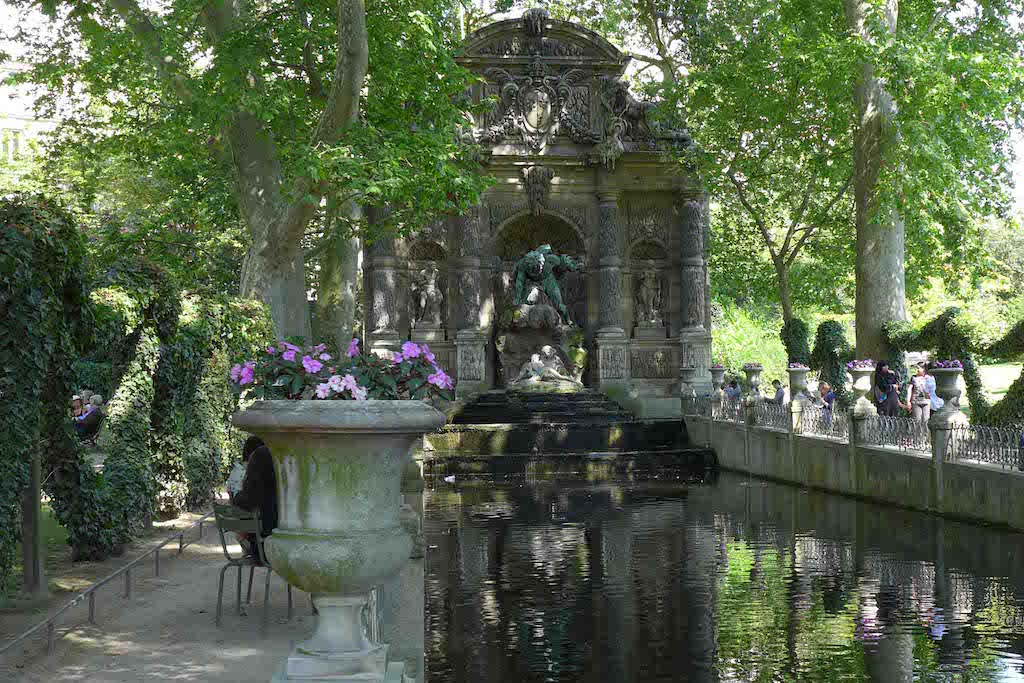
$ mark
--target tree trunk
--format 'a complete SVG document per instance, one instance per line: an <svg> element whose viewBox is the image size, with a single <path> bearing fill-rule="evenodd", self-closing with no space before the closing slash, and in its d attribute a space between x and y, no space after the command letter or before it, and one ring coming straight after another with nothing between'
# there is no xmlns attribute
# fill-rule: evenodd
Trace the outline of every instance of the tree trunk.
<svg viewBox="0 0 1024 683"><path fill-rule="evenodd" d="M330 240L322 259L317 301L317 318L328 321L327 327L339 353L345 350L354 335L354 318L356 303L357 280L359 272L360 239L352 234L349 227L334 220L334 230L326 238ZM353 225L361 216L361 209L354 202L344 209Z"/></svg>
<svg viewBox="0 0 1024 683"><path fill-rule="evenodd" d="M22 509L23 591L36 598L45 598L48 594L48 587L45 575L45 551L42 541L41 522L41 466L39 448L33 449L29 467L29 479L23 494ZM36 443L40 442L37 436Z"/></svg>
<svg viewBox="0 0 1024 683"><path fill-rule="evenodd" d="M792 295L790 284L788 278L788 269L782 259L775 259L773 263L777 276L784 323L789 324L793 319Z"/></svg>
<svg viewBox="0 0 1024 683"><path fill-rule="evenodd" d="M873 65L867 62L861 66L854 92L858 121L854 143L856 226L856 344L858 358L887 359L888 349L884 339L883 327L887 322L906 319L905 296L905 234L903 221L896 206L892 203L880 204L878 182L884 155L899 137L895 120L897 110L896 103L886 89L884 80L876 76ZM871 29L867 21L871 4L865 0L846 0L845 4L848 28L864 41L872 42ZM890 35L896 32L899 5L898 0L884 0L884 18Z"/></svg>

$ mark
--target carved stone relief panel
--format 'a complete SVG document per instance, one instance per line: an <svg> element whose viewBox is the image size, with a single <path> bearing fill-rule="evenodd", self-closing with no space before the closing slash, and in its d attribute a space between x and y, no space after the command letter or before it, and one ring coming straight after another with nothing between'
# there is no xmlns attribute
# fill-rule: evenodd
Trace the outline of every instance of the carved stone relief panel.
<svg viewBox="0 0 1024 683"><path fill-rule="evenodd" d="M631 349L631 374L633 378L650 379L675 379L678 375L678 351L668 346L662 347L635 347Z"/></svg>
<svg viewBox="0 0 1024 683"><path fill-rule="evenodd" d="M458 348L458 380L470 382L474 381L483 381L485 373L485 348L483 344L460 344Z"/></svg>
<svg viewBox="0 0 1024 683"><path fill-rule="evenodd" d="M635 197L630 199L627 205L628 243L633 244L639 241L654 241L666 247L670 242L670 229L675 223L674 213L670 200L656 197Z"/></svg>
<svg viewBox="0 0 1024 683"><path fill-rule="evenodd" d="M614 380L619 379L623 379L627 378L626 357L627 348L623 345L612 345L605 347L599 346L598 350L599 360L599 372L601 380L608 379Z"/></svg>

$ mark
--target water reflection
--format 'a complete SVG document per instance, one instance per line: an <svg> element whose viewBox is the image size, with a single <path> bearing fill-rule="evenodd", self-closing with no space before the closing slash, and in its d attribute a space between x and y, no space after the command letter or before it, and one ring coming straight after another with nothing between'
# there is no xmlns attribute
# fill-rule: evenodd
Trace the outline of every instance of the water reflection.
<svg viewBox="0 0 1024 683"><path fill-rule="evenodd" d="M583 481L438 483L425 494L426 574L426 680L458 682L608 681L626 683L656 681L1023 681L1024 590L1015 578L1024 556L1021 535L947 522L931 517L724 475L711 484L700 481L587 483Z"/></svg>

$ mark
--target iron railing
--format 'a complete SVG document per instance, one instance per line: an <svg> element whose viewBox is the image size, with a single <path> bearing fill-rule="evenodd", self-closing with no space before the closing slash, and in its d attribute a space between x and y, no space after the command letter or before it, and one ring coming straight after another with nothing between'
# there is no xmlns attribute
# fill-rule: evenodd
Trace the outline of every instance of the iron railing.
<svg viewBox="0 0 1024 683"><path fill-rule="evenodd" d="M930 452L930 435L927 423L922 421L906 417L895 417L878 415L868 418L865 430L866 442L873 445L898 448L902 450L908 450Z"/></svg>
<svg viewBox="0 0 1024 683"><path fill-rule="evenodd" d="M972 461L996 465L1005 468L1016 468L1024 471L1024 431L1020 428L1004 428L968 425L957 425L950 431L945 457L946 461Z"/></svg>
<svg viewBox="0 0 1024 683"><path fill-rule="evenodd" d="M744 405L742 399L723 399L713 419L731 421L742 424L745 421L744 412Z"/></svg>
<svg viewBox="0 0 1024 683"><path fill-rule="evenodd" d="M770 428L785 431L789 431L792 419L788 405L774 403L762 401L755 404L753 414L757 426Z"/></svg>
<svg viewBox="0 0 1024 683"><path fill-rule="evenodd" d="M77 595L36 625L15 638L5 643L0 648L0 657L4 656L15 646L45 628L47 635L47 654L52 654L55 648L57 619L87 598L89 605L89 624L95 624L96 591L123 575L125 583L124 593L125 599L130 599L132 594L132 571L137 565L150 556L154 557L154 573L157 578L160 574L160 551L177 538L179 542L177 554L181 555L185 548L192 543L185 543L185 534L195 528L199 529L198 539L202 540L202 524L213 515L213 510L203 516L200 520L189 527L175 532L160 544L123 566Z"/></svg>
<svg viewBox="0 0 1024 683"><path fill-rule="evenodd" d="M849 415L844 411L817 405L806 405L803 410L800 424L802 433L810 435L823 436L844 441L849 441Z"/></svg>
<svg viewBox="0 0 1024 683"><path fill-rule="evenodd" d="M712 418L713 404L711 397L699 397L683 402L683 408L684 414L705 418Z"/></svg>

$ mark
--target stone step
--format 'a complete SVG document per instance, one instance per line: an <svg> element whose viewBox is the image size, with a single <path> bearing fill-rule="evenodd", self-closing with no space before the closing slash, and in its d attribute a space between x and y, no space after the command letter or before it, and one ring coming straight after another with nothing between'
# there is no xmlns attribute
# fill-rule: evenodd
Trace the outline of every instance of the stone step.
<svg viewBox="0 0 1024 683"><path fill-rule="evenodd" d="M469 453L499 455L517 454L528 455L611 453L649 451L653 452L686 449L690 447L685 426L682 421L587 421L584 417L572 422L476 424L470 425L450 424L439 432L426 437L436 453Z"/></svg>
<svg viewBox="0 0 1024 683"><path fill-rule="evenodd" d="M667 471L694 470L704 471L715 464L713 451L701 448L681 448L656 452L646 451L632 451L596 453L565 453L541 455L511 454L496 455L487 453L441 452L429 453L424 459L424 475L436 480L449 476L479 476L526 475L532 477L547 477L584 474L589 480L618 476L627 473L648 471L663 476Z"/></svg>

